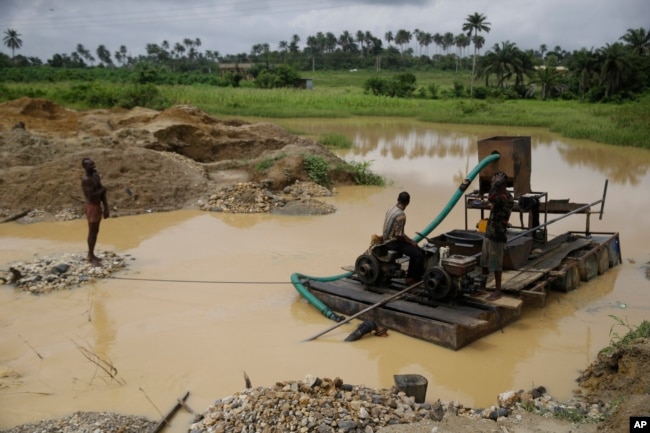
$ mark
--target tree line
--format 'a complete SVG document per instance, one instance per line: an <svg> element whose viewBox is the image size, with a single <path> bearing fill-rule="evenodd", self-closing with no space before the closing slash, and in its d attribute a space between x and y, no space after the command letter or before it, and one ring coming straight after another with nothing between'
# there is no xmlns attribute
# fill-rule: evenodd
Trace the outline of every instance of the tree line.
<svg viewBox="0 0 650 433"><path fill-rule="evenodd" d="M630 29L616 41L600 48L582 49L568 52L557 46L552 49L543 44L537 49L522 50L514 42L504 41L481 53L485 43L482 33L490 33L491 25L484 14L476 13L467 16L459 33L431 33L420 29L389 31L380 37L368 31L343 32L338 36L329 31L307 36L303 47L301 38L295 34L288 40L281 40L274 49L267 43L254 44L248 53L222 54L214 50L200 50L202 44L200 38L186 38L177 42L147 43L144 55L132 56L124 44L112 53L102 44L93 52L79 43L71 53L56 53L44 63L38 58L15 55L22 46L21 35L14 29L5 30L3 42L11 51L11 57L0 53L0 68L106 69L111 70L142 68L154 69L173 74L211 75L217 73L220 64L254 64L253 76L282 67L285 75L288 68L298 71L368 69L377 71L404 72L422 70L471 71L471 79L467 95L480 98L495 96L518 98L537 96L543 98L577 98L588 101L606 101L630 98L647 90L650 85L650 31L643 28ZM236 86L243 77L230 77L223 83Z"/></svg>

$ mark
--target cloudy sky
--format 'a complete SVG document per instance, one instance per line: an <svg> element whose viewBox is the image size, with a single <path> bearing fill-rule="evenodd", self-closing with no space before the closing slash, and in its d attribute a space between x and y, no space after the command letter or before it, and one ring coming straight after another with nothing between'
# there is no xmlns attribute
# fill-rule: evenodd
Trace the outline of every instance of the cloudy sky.
<svg viewBox="0 0 650 433"><path fill-rule="evenodd" d="M211 50L224 54L249 53L254 44L267 43L275 50L281 40L290 41L294 34L300 36L302 48L307 37L320 31L333 33L338 37L345 29L355 35L357 30L369 31L381 40L388 31L419 29L431 33L462 33L462 26L468 15L478 12L486 16L491 28L490 33L482 33L486 40L484 50L504 41L515 42L520 49L538 49L543 43L551 49L558 45L568 51L583 48L598 48L617 41L630 28L650 28L650 0L232 0L0 0L0 31L4 37L7 29L17 30L24 44L17 54L40 57L44 62L56 53L72 53L80 43L94 54L98 45L103 44L113 53L123 44L132 56L144 54L147 42L159 44L166 40L172 46L186 38L201 39L200 51ZM6 54L12 53L3 43L0 50Z"/></svg>

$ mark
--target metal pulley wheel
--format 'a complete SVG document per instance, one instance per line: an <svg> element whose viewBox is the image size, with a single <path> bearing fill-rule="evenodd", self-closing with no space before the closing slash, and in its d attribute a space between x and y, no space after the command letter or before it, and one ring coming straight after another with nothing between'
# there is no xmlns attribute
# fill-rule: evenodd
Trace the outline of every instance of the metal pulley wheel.
<svg viewBox="0 0 650 433"><path fill-rule="evenodd" d="M378 261L374 256L367 254L363 254L356 259L355 266L355 272L358 278L365 284L370 285L375 284L378 280L381 272L380 265Z"/></svg>
<svg viewBox="0 0 650 433"><path fill-rule="evenodd" d="M442 268L437 265L426 270L423 277L423 284L429 296L436 301L441 301L446 299L453 294L453 289L450 275Z"/></svg>

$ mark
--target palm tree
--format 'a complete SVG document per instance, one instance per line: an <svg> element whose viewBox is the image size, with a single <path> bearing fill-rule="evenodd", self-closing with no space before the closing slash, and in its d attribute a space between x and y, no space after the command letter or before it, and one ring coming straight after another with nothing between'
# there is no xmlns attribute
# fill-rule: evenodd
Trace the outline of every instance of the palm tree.
<svg viewBox="0 0 650 433"><path fill-rule="evenodd" d="M328 52L334 52L336 49L337 43L337 39L335 35L331 32L327 32L325 35L325 45Z"/></svg>
<svg viewBox="0 0 650 433"><path fill-rule="evenodd" d="M451 32L445 32L443 36L443 48L446 54L450 53L449 52L449 48L453 46L454 46L455 40L454 34Z"/></svg>
<svg viewBox="0 0 650 433"><path fill-rule="evenodd" d="M384 38L386 41L389 47L390 47L390 44L394 39L392 31L387 31L384 36Z"/></svg>
<svg viewBox="0 0 650 433"><path fill-rule="evenodd" d="M618 39L625 41L630 46L632 50L635 55L646 55L650 54L650 31L646 31L643 27L638 29L628 29L625 35L624 35Z"/></svg>
<svg viewBox="0 0 650 433"><path fill-rule="evenodd" d="M92 63L95 59L92 55L89 50L86 49L83 45L84 44L77 44L76 51L80 58L83 58L90 62L92 66Z"/></svg>
<svg viewBox="0 0 650 433"><path fill-rule="evenodd" d="M308 36L306 42L307 47L306 47L305 51L308 52L311 59L312 67L312 71L315 71L315 57L319 52L319 42L317 36Z"/></svg>
<svg viewBox="0 0 650 433"><path fill-rule="evenodd" d="M475 12L474 14L468 15L464 24L463 25L462 30L466 32L470 38L478 36L479 31L489 33L491 29L490 28L491 23L486 22L487 17L485 15ZM477 47L474 39L471 40L474 42L474 54L472 68L472 72L470 88L470 97L473 93L473 85L475 74L476 61Z"/></svg>
<svg viewBox="0 0 650 433"><path fill-rule="evenodd" d="M593 50L594 49L588 50L584 49L574 52L569 63L569 69L578 82L578 86L581 97L581 101L584 101L584 97L586 92L591 85L597 78L599 74L598 61L597 57Z"/></svg>
<svg viewBox="0 0 650 433"><path fill-rule="evenodd" d="M542 63L545 64L545 59L544 55L548 50L547 45L545 44L541 44L539 49L541 60L542 58Z"/></svg>
<svg viewBox="0 0 650 433"><path fill-rule="evenodd" d="M351 35L349 31L345 30L341 34L338 39L338 44L340 45L343 52L352 52L355 45L353 36Z"/></svg>
<svg viewBox="0 0 650 433"><path fill-rule="evenodd" d="M493 73L497 76L497 88L503 88L505 82L514 76L518 82L524 72L524 68L522 52L518 49L514 43L508 41L500 43L502 45L495 44L492 51L486 52L484 60L482 74L487 77Z"/></svg>
<svg viewBox="0 0 650 433"><path fill-rule="evenodd" d="M104 65L109 66L113 66L113 64L110 51L105 47L106 46L102 44L100 45L99 45L96 51L97 56Z"/></svg>
<svg viewBox="0 0 650 433"><path fill-rule="evenodd" d="M127 62L128 53L127 49L125 45L121 45L118 51L117 50L114 54L115 59L122 65Z"/></svg>
<svg viewBox="0 0 650 433"><path fill-rule="evenodd" d="M421 36L421 43L425 48L425 53L427 57L429 57L429 53L428 48L433 42L433 36L431 33L427 32L423 32Z"/></svg>
<svg viewBox="0 0 650 433"><path fill-rule="evenodd" d="M12 58L15 62L15 50L20 49L22 45L22 41L20 38L21 35L15 30L11 29L5 30L5 37L2 39L5 45L12 50Z"/></svg>
<svg viewBox="0 0 650 433"><path fill-rule="evenodd" d="M628 73L634 69L628 53L624 45L618 42L613 44L608 44L604 47L598 50L601 67L600 72L600 78L605 86L605 98L611 96L626 79Z"/></svg>
<svg viewBox="0 0 650 433"><path fill-rule="evenodd" d="M404 45L409 43L411 41L412 37L412 33L406 30L401 29L397 31L397 32L394 40L396 44L400 45L401 50L399 50L403 53L404 49Z"/></svg>
<svg viewBox="0 0 650 433"><path fill-rule="evenodd" d="M458 71L464 48L469 45L469 37L464 34L460 34L455 36L454 41L454 45L456 46L457 50L456 73L459 72Z"/></svg>
<svg viewBox="0 0 650 433"><path fill-rule="evenodd" d="M294 54L298 53L299 49L298 45L300 41L300 37L296 34L294 34L289 45L289 49L292 54Z"/></svg>
<svg viewBox="0 0 650 433"><path fill-rule="evenodd" d="M176 53L176 57L179 58L183 57L183 55L185 51L186 50L184 45L182 43L178 42L174 44L174 52Z"/></svg>
<svg viewBox="0 0 650 433"><path fill-rule="evenodd" d="M435 33L433 36L433 41L435 44L437 48L437 53L440 54L440 48L443 44L443 36L439 33Z"/></svg>
<svg viewBox="0 0 650 433"><path fill-rule="evenodd" d="M362 56L365 51L364 43L365 41L365 35L364 31L360 30L358 30L356 34L356 39L360 46L360 48L361 46Z"/></svg>
<svg viewBox="0 0 650 433"><path fill-rule="evenodd" d="M555 67L541 67L536 70L532 80L531 79L531 84L540 84L542 88L541 94L542 100L546 100L547 96L550 96L551 92L554 91L561 93L568 88L563 72L558 71Z"/></svg>

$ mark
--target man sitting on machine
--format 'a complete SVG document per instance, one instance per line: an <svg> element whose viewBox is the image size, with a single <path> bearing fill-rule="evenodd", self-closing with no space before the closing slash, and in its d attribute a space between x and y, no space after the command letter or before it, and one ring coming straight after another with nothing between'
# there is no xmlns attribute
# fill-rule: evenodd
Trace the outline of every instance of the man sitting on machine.
<svg viewBox="0 0 650 433"><path fill-rule="evenodd" d="M410 202L410 193L403 191L398 196L397 204L390 208L386 214L383 229L383 240L387 249L397 251L409 257L409 263L405 281L407 285L412 285L420 281L424 272L424 255L417 243L405 234L406 215L404 211Z"/></svg>

